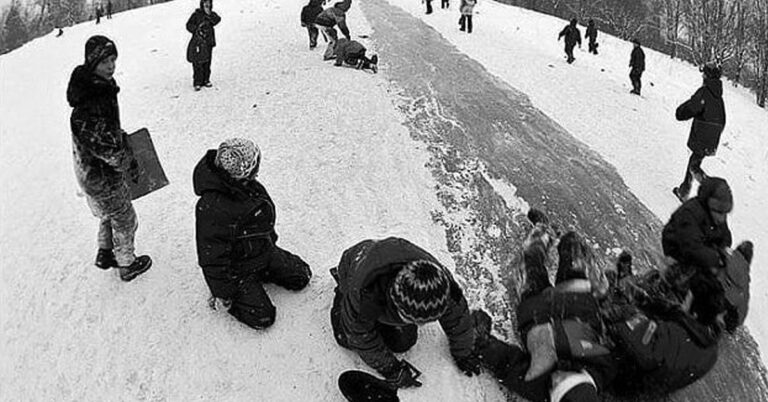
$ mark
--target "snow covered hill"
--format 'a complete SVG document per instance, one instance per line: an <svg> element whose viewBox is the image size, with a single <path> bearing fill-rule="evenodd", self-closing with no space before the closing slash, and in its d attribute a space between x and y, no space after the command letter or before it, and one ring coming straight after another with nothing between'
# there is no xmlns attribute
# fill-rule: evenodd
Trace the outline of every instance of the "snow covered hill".
<svg viewBox="0 0 768 402"><path fill-rule="evenodd" d="M450 268L455 264L446 244L445 229L433 218L445 212L434 191L437 184L427 168L429 149L410 135L387 78L385 54L379 76L331 66L307 48L306 33L297 21L304 0L216 1L213 7L221 16L212 70L213 88L192 92L191 66L184 59L188 35L183 26L198 1L180 0L119 14L98 26L90 22L67 29L63 37L44 36L0 58L0 320L0 400L257 400L261 401L340 400L335 381L341 370L366 367L354 354L335 345L328 320L333 286L327 270L337 263L342 251L359 240L394 235L406 237L433 253ZM613 164L637 196L664 221L676 205L668 189L677 183L687 157L684 143L688 125L675 122L671 110L699 85L695 69L649 51L644 98L629 97L626 67L630 45L603 36L600 57L578 53L576 64L569 67L561 58L561 45L554 42L562 21L488 1L479 5L472 36L456 30L457 8L423 17L419 1L389 0L432 25L444 37L510 85L528 94L537 106ZM279 312L275 326L261 333L245 328L225 313L207 308L207 290L196 262L191 169L207 149L232 136L252 137L265 153L260 176L276 203L281 246L302 256L316 273L308 289L298 293L267 287ZM116 41L119 53L117 72L122 123L127 131L148 127L172 185L135 203L139 221L137 252L150 254L156 263L147 274L128 285L94 267L96 225L74 180L65 89L72 67L82 62L84 41L93 34L105 34ZM768 263L759 246L768 242L761 201L768 183L768 140L758 135L768 124L768 118L741 90L725 90L729 121L719 155L703 164L709 172L731 178L737 203L731 223L737 240L751 238L757 245L755 267ZM434 324L421 328L419 342L406 358L424 372L424 388L400 392L403 400L500 401L506 396L488 374L471 380L454 369L442 331ZM767 275L757 270L752 291L755 299L748 325L766 351L768 328L762 329L760 307L768 306ZM353 35L368 34L372 39L357 39L376 49L376 37L357 3L347 16ZM523 211L527 206L508 183L494 187L510 206ZM503 292L503 287L491 282L485 289L470 289L471 302L483 304L479 293Z"/></svg>

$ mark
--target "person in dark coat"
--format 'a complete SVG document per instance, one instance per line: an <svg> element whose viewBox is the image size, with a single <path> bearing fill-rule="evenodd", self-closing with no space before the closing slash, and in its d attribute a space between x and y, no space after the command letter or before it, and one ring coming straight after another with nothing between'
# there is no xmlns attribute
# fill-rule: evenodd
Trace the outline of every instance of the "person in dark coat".
<svg viewBox="0 0 768 402"><path fill-rule="evenodd" d="M481 312L472 312L476 329L477 349L484 366L510 390L532 401L599 401L599 395L610 385L615 371L614 360L601 336L602 326L598 301L608 289L608 283L593 254L582 238L572 231L564 235L558 243L559 263L556 286L550 284L546 268L549 250L556 240L545 216L537 210L531 210L529 217L535 225L524 242L523 259L526 279L517 312L518 330L527 351L517 346L508 344L488 335L491 320Z"/></svg>
<svg viewBox="0 0 768 402"><path fill-rule="evenodd" d="M186 28L192 35L187 48L187 59L193 66L193 84L195 91L199 91L203 86L207 87L211 87L210 77L211 71L212 50L216 45L215 33L214 26L218 24L221 20L220 16L216 13L212 11L212 0L201 0L199 8L195 10L186 23Z"/></svg>
<svg viewBox="0 0 768 402"><path fill-rule="evenodd" d="M108 0L106 8L106 18L108 19L112 19L112 15L113 5L111 0Z"/></svg>
<svg viewBox="0 0 768 402"><path fill-rule="evenodd" d="M441 9L445 9L449 8L449 0L441 0Z"/></svg>
<svg viewBox="0 0 768 402"><path fill-rule="evenodd" d="M426 6L426 14L430 14L433 12L432 3L431 5L432 0L425 0Z"/></svg>
<svg viewBox="0 0 768 402"><path fill-rule="evenodd" d="M134 237L137 226L137 218L131 201L128 180L138 181L138 166L128 142L127 134L121 128L117 96L119 89L113 77L118 52L113 41L106 37L98 35L90 37L85 45L85 62L73 69L67 90L67 99L73 110L70 119L73 144L73 152L77 181L85 194L91 211L100 221L98 236L98 249L95 265L103 269L117 268L122 280L130 281L150 268L152 261L149 256L136 257L134 253Z"/></svg>
<svg viewBox="0 0 768 402"><path fill-rule="evenodd" d="M714 63L708 63L702 68L703 84L694 94L691 98L679 106L676 111L676 120L681 121L693 119L687 145L692 152L687 165L683 181L680 186L672 190L682 202L687 198L691 188L691 180L695 179L700 182L706 175L701 168L701 164L704 158L715 154L718 146L720 137L726 123L726 115L724 103L722 96L723 92L720 67Z"/></svg>
<svg viewBox="0 0 768 402"><path fill-rule="evenodd" d="M419 386L418 371L405 360L398 360L393 353L402 353L411 348L417 341L417 326L428 322L439 321L447 336L451 354L460 370L469 376L480 373L479 361L473 350L474 336L472 322L463 292L447 270L428 252L402 238L391 237L380 240L365 240L344 251L337 268L331 270L337 284L331 315L331 322L335 339L340 346L356 351L366 363L400 388Z"/></svg>
<svg viewBox="0 0 768 402"><path fill-rule="evenodd" d="M354 66L358 69L371 69L375 74L377 71L378 56L374 54L369 58L366 57L366 48L360 43L354 40L349 40L345 38L339 38L334 49L335 61L334 65L338 67L345 63Z"/></svg>
<svg viewBox="0 0 768 402"><path fill-rule="evenodd" d="M311 277L311 269L301 258L277 246L278 237L274 229L276 212L275 207L265 188L256 179L261 159L261 152L251 140L235 138L223 142L218 149L209 150L195 167L193 175L194 192L200 197L196 206L196 238L198 261L212 295L211 306L216 306L216 299L220 299L230 314L253 329L262 329L271 326L275 322L276 310L264 288L263 283L273 283L287 289L297 291L307 287Z"/></svg>
<svg viewBox="0 0 768 402"><path fill-rule="evenodd" d="M585 37L589 39L588 47L588 51L596 55L598 54L597 47L598 49L598 44L596 41L598 34L598 30L597 30L593 19L590 19L586 30Z"/></svg>
<svg viewBox="0 0 768 402"><path fill-rule="evenodd" d="M319 26L321 31L328 42L328 46L324 54L323 60L330 60L334 58L333 54L338 35L333 27L338 25L339 29L347 39L352 39L346 23L346 12L351 8L351 0L343 0L324 10L315 18L315 24Z"/></svg>
<svg viewBox="0 0 768 402"><path fill-rule="evenodd" d="M465 31L465 29L467 33L472 33L473 28L473 24L472 19L474 7L477 3L477 0L461 0L460 7L460 11L461 15L459 21L460 31Z"/></svg>
<svg viewBox="0 0 768 402"><path fill-rule="evenodd" d="M581 35L579 30L577 27L577 19L573 18L570 22L559 34L558 41L563 37L565 37L565 52L567 56L567 61L570 65L575 59L573 55L573 50L577 43L581 49Z"/></svg>
<svg viewBox="0 0 768 402"><path fill-rule="evenodd" d="M630 77L633 88L630 93L637 95L641 95L641 76L645 69L645 56L640 43L639 39L635 38L632 42L634 45L631 55L629 66L631 68L629 76Z"/></svg>
<svg viewBox="0 0 768 402"><path fill-rule="evenodd" d="M96 24L100 24L100 20L103 14L103 9L101 3L97 4L95 11L96 17Z"/></svg>
<svg viewBox="0 0 768 402"><path fill-rule="evenodd" d="M309 46L310 50L314 49L317 45L317 41L319 33L318 27L316 26L315 21L316 17L323 11L323 0L310 0L308 4L303 7L301 14L301 26L307 28L309 37Z"/></svg>

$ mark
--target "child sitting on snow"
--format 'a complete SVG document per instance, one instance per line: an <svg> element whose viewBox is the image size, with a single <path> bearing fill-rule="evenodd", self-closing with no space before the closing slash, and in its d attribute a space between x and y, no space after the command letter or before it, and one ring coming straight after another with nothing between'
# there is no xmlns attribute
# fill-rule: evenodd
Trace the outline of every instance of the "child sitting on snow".
<svg viewBox="0 0 768 402"><path fill-rule="evenodd" d="M366 52L366 48L360 43L354 40L350 40L346 38L340 38L336 43L334 50L334 54L336 57L335 66L342 66L343 62L356 67L358 69L371 69L375 74L377 71L378 56L374 54L370 59L365 56Z"/></svg>

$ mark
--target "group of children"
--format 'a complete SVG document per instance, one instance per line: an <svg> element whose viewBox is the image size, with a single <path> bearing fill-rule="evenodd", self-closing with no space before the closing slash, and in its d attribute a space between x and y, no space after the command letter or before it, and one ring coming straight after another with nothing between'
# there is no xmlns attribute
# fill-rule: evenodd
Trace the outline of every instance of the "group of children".
<svg viewBox="0 0 768 402"><path fill-rule="evenodd" d="M352 39L346 23L346 12L351 8L351 0L344 0L336 3L331 7L323 9L323 0L312 0L301 10L301 25L307 29L309 37L309 45L310 51L317 46L318 33L322 33L328 44L323 56L323 60L335 60L334 66L340 67L345 63L358 69L371 69L375 74L378 70L378 56L374 54L370 58L366 56L367 49L359 42ZM337 26L345 38L339 38L335 28Z"/></svg>
<svg viewBox="0 0 768 402"><path fill-rule="evenodd" d="M459 25L462 32L472 33L473 26L472 21L472 17L474 8L477 3L477 0L461 0L459 9L460 13ZM426 14L431 14L433 11L431 3L432 0L425 0L426 6ZM450 5L448 0L441 0L441 9L448 9Z"/></svg>
<svg viewBox="0 0 768 402"><path fill-rule="evenodd" d="M480 310L471 311L462 289L452 275L432 254L403 238L365 239L346 250L330 273L337 284L329 318L337 344L357 352L362 360L399 388L418 387L420 370L394 354L408 351L418 340L418 325L438 321L448 337L448 349L458 369L470 377L487 369L512 391L532 400L571 401L597 401L604 390L621 391L642 378L655 383L657 391L670 392L701 378L717 360L717 342L725 331L732 332L743 323L747 312L749 265L753 254L751 242L743 242L734 252L726 218L733 206L733 197L725 180L700 174L698 196L683 201L662 232L663 251L671 263L644 276L632 274L630 254L620 255L615 272L607 269L579 233L558 234L544 213L534 209L528 213L532 228L522 245L525 283L517 310L517 328L525 348L505 343L491 334L491 316ZM260 148L249 139L233 138L206 152L194 169L193 182L198 201L195 209L197 257L211 294L211 306L223 306L234 318L256 330L273 325L277 312L263 286L270 282L296 292L308 286L313 272L302 258L277 246L276 208L266 189L257 179L262 160ZM122 280L131 281L151 267L151 257L135 255L133 242L137 221L128 190L129 181L137 181L138 166L120 123L117 96L119 89L113 77L117 55L116 45L104 36L93 36L86 42L84 63L73 70L66 96L73 109L71 121L76 175L94 215L100 219L96 267L117 269ZM301 19L309 31L311 49L316 46L319 28L324 32L339 66L343 62L375 70L376 56L366 60L364 47L351 40L344 17L351 0L344 0L325 10L304 9ZM213 28L221 19L211 11L211 0L203 0L187 24L199 45L215 46ZM678 118L694 118L693 134L699 121L707 122L706 93L702 90L678 110ZM195 88L209 85L210 48L207 50L207 66L195 66ZM554 287L547 275L550 248L557 247L558 265ZM710 91L715 72L711 66L705 68L705 89ZM335 24L347 38L336 38ZM307 7L322 7L318 0L312 0ZM196 47L192 55L206 54Z"/></svg>

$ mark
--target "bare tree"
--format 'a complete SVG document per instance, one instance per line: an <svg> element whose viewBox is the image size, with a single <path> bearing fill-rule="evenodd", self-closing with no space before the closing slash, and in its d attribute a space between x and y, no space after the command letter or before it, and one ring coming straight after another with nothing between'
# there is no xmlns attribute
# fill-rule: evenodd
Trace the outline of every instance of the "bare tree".
<svg viewBox="0 0 768 402"><path fill-rule="evenodd" d="M756 102L761 107L765 107L768 96L768 0L755 0L753 18L753 22L750 27L750 31L749 36L754 39L751 51L752 57L756 72Z"/></svg>

